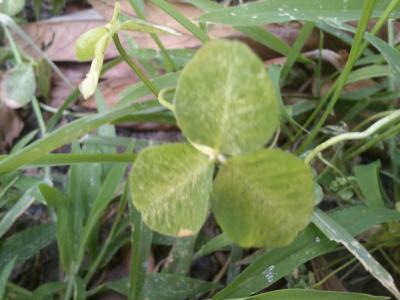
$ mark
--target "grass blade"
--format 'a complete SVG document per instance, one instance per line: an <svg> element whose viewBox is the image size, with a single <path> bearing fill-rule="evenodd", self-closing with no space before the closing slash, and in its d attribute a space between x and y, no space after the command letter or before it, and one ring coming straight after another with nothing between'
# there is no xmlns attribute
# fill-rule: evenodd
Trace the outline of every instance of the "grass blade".
<svg viewBox="0 0 400 300"><path fill-rule="evenodd" d="M45 224L41 225L38 225L17 233L5 241L0 247L0 270L2 270L7 263L15 257L17 257L16 264L22 263L28 259L35 255L43 248L47 246L54 241L55 237L55 228L53 224Z"/></svg>
<svg viewBox="0 0 400 300"><path fill-rule="evenodd" d="M150 253L152 241L152 232L144 223L140 214L133 205L131 200L129 203L130 211L130 218L132 225L131 243L132 247L132 252L131 273L129 279L129 289L127 292L129 300L143 299L142 294L146 291L144 287L146 279L147 265L147 261Z"/></svg>
<svg viewBox="0 0 400 300"><path fill-rule="evenodd" d="M34 186L27 190L13 207L7 211L7 212L0 222L0 239L14 223L18 218L21 215L28 209L30 205L34 202L35 198L33 195L34 191L37 189L37 185L34 185Z"/></svg>
<svg viewBox="0 0 400 300"><path fill-rule="evenodd" d="M194 254L193 258L196 259L202 256L209 254L213 252L222 250L233 243L229 240L224 233L221 234L213 238L205 244Z"/></svg>
<svg viewBox="0 0 400 300"><path fill-rule="evenodd" d="M7 281L14 267L16 260L16 258L11 259L6 265L0 272L0 299L4 299L5 292Z"/></svg>
<svg viewBox="0 0 400 300"><path fill-rule="evenodd" d="M312 219L314 224L331 240L342 244L355 256L368 272L373 276L397 298L400 299L400 294L394 282L393 278L379 262L375 260L363 246L344 228L330 217L320 210L317 210L314 214Z"/></svg>
<svg viewBox="0 0 400 300"><path fill-rule="evenodd" d="M359 165L354 167L354 171L358 184L365 199L367 205L374 207L383 207L385 206L380 187L379 174L380 164L380 160L375 162L367 165Z"/></svg>
<svg viewBox="0 0 400 300"><path fill-rule="evenodd" d="M242 5L207 13L199 17L200 21L218 23L235 26L251 26L274 23L279 23L297 20L313 22L324 19L334 19L340 21L344 21L359 20L362 15L362 8L365 0L339 1L319 0L317 6L314 1L304 0L263 0L265 1L252 2ZM380 0L373 11L372 16L377 17L381 15L390 1L388 0ZM400 15L400 11L398 7L392 16L396 17Z"/></svg>

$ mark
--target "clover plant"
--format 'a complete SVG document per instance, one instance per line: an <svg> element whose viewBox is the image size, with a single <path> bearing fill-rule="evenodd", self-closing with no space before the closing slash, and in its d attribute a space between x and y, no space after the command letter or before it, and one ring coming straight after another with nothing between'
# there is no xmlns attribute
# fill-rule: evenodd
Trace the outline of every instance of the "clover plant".
<svg viewBox="0 0 400 300"><path fill-rule="evenodd" d="M153 230L166 235L180 237L194 235L202 228L210 208L218 223L227 236L242 247L278 247L290 243L309 222L313 209L314 202L312 172L309 166L296 156L275 148L264 148L279 126L279 113L276 93L263 63L249 48L240 42L221 40L213 40L204 45L182 71L179 79L171 108L175 115L177 123L188 142L150 147L141 152L134 164L130 176L133 203L142 214L144 222Z"/></svg>

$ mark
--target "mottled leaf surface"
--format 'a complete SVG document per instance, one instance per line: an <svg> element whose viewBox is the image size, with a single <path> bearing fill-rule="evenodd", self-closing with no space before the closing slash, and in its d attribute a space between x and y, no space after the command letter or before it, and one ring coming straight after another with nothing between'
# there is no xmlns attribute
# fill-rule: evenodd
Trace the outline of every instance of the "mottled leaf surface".
<svg viewBox="0 0 400 300"><path fill-rule="evenodd" d="M244 44L237 42L218 40L209 42L201 48L183 70L178 83L175 98L175 111L178 124L187 138L193 143L210 147L219 153L230 154L237 154L256 150L269 140L278 126L278 108L276 96L271 82L263 64L257 56Z"/></svg>
<svg viewBox="0 0 400 300"><path fill-rule="evenodd" d="M232 158L222 167L215 181L212 196L212 209L219 224L229 238L243 247L277 247L289 244L296 236L309 222L313 208L314 199L313 192L313 182L310 168L301 160L291 154L274 149L260 150L253 153Z"/></svg>
<svg viewBox="0 0 400 300"><path fill-rule="evenodd" d="M206 219L209 203L209 197L211 192L213 169L213 164L207 157L188 144L169 144L145 149L140 154L134 164L130 179L133 203L142 214L144 222L152 229L160 233L171 236L187 236L195 234L201 227Z"/></svg>
<svg viewBox="0 0 400 300"><path fill-rule="evenodd" d="M14 109L22 107L30 102L35 95L36 87L36 83L34 71L32 65L29 63L21 63L11 69L5 73L1 81L0 88L0 94L1 100L9 107Z"/></svg>

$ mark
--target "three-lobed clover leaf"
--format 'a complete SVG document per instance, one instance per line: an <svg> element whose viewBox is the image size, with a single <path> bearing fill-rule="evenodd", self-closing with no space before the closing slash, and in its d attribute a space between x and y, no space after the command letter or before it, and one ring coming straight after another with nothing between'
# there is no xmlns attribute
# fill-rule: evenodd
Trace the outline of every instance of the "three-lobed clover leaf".
<svg viewBox="0 0 400 300"><path fill-rule="evenodd" d="M278 247L290 243L309 222L314 204L313 182L310 167L294 155L275 149L262 149L263 145L271 138L279 123L277 99L263 63L245 46L237 42L215 40L209 42L199 50L182 72L176 91L173 110L179 126L191 145L181 144L159 146L142 151L134 164L130 179L134 206L142 213L144 221L151 229L167 235L182 236L194 234L199 231L206 218L211 196L211 208L220 226L229 238L243 247ZM219 161L223 162L212 185L213 166Z"/></svg>
<svg viewBox="0 0 400 300"><path fill-rule="evenodd" d="M160 146L148 148L141 152L134 164L130 177L133 202L135 206L142 214L144 221L151 229L170 236L185 236L192 235L198 232L206 219L209 207L209 197L211 192L213 171L213 163L204 155L188 144L168 144Z"/></svg>
<svg viewBox="0 0 400 300"><path fill-rule="evenodd" d="M273 87L263 63L249 48L242 43L222 40L210 41L199 50L183 70L178 82L174 103L177 122L183 133L192 143L212 148L216 153L229 154L231 155L253 151L261 147L270 139L277 128L279 122L277 98Z"/></svg>
<svg viewBox="0 0 400 300"><path fill-rule="evenodd" d="M121 31L135 31L151 33L165 33L178 35L178 33L170 28L154 24L138 19L133 19L123 15L122 16L119 2L116 2L113 16L110 22L104 26L91 29L80 36L75 45L75 53L78 59L82 61L93 60L89 71L84 80L80 85L79 88L84 98L86 99L93 95L97 86L103 64L105 52L111 41L114 35Z"/></svg>
<svg viewBox="0 0 400 300"><path fill-rule="evenodd" d="M218 223L229 238L243 247L277 247L286 245L292 241L297 234L301 230L308 224L313 210L314 200L312 175L310 167L301 160L293 155L277 149L261 149L253 153L237 156L230 159L222 166L215 180L211 199L213 212Z"/></svg>

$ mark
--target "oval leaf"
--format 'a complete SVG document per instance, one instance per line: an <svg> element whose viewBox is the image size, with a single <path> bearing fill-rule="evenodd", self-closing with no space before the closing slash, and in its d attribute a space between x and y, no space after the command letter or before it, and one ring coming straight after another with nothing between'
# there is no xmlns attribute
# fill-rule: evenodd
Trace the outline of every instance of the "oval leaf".
<svg viewBox="0 0 400 300"><path fill-rule="evenodd" d="M191 142L213 148L217 153L236 154L256 150L269 140L278 126L278 108L276 96L271 82L263 64L257 56L244 44L237 42L219 40L209 42L197 52L193 59L184 69L178 83L175 98L175 110L177 121L184 134Z"/></svg>
<svg viewBox="0 0 400 300"><path fill-rule="evenodd" d="M312 173L310 167L293 155L280 150L271 149L267 150L260 150L251 154L234 157L228 161L221 169L215 181L212 196L212 209L219 224L229 238L243 247L279 247L289 244L304 227L309 223L313 208L314 201Z"/></svg>
<svg viewBox="0 0 400 300"><path fill-rule="evenodd" d="M163 234L171 236L185 236L192 235L199 231L207 216L209 199L212 186L213 164L208 158L187 144L169 144L146 149L140 153L133 166L130 178L133 202L136 207L142 214L144 222L152 229Z"/></svg>
<svg viewBox="0 0 400 300"><path fill-rule="evenodd" d="M36 82L33 68L31 64L27 63L21 63L16 66L5 73L1 81L0 88L0 95L1 99L8 107L13 108L19 108L25 105L30 102L35 95L36 87Z"/></svg>

